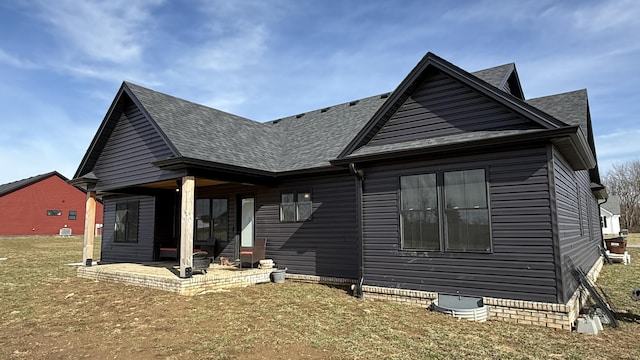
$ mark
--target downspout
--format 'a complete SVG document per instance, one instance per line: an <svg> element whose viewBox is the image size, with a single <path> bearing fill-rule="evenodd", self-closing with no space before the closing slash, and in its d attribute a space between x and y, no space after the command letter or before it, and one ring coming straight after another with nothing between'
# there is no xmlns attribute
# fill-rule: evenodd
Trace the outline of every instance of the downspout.
<svg viewBox="0 0 640 360"><path fill-rule="evenodd" d="M352 286L355 295L359 298L363 298L364 267L364 250L363 227L363 212L362 208L363 188L364 171L361 169L357 169L355 163L350 163L349 168L352 175L354 175L356 191L356 224L357 240L359 247L359 279L357 284Z"/></svg>
<svg viewBox="0 0 640 360"><path fill-rule="evenodd" d="M598 208L599 220L601 223L600 229L601 241L602 239L600 246L599 244L599 249L605 258L605 262L606 260L611 265L611 261L608 256L605 252L606 248L606 243L604 240L604 235L602 227L602 217L601 206L606 203L607 203L608 199L608 198L609 197L605 198L604 202L600 203L598 201ZM621 228L621 226L618 227ZM611 222L613 221L612 219Z"/></svg>

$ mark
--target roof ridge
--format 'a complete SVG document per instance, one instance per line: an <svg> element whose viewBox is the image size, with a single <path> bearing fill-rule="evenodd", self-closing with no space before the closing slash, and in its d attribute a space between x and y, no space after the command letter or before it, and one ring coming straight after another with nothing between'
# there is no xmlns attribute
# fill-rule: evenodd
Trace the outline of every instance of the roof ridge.
<svg viewBox="0 0 640 360"><path fill-rule="evenodd" d="M127 81L123 81L130 89L136 91L133 89L131 89L131 85L140 89L158 94L164 96L186 103L202 108L219 113L227 115L243 120L256 124L264 124L260 122L240 115L239 115L226 111L189 100L178 96L173 95L160 91L155 90L150 88Z"/></svg>
<svg viewBox="0 0 640 360"><path fill-rule="evenodd" d="M542 99L548 98L565 95L576 93L584 92L585 94L587 93L587 89L586 88L582 88L580 89L567 91L560 93L547 95L528 99L524 100L525 102Z"/></svg>
<svg viewBox="0 0 640 360"><path fill-rule="evenodd" d="M326 109L332 109L332 108L359 102L384 96L388 96L393 91L389 91L374 95L348 101L336 104L325 106L315 109L306 111L293 115L289 115L276 119L266 121L261 124L269 124L278 123L284 120L290 120L301 117L298 115L305 115L318 112L322 113Z"/></svg>
<svg viewBox="0 0 640 360"><path fill-rule="evenodd" d="M30 177L17 180L4 184L0 184L0 197L6 194L25 187L30 185L34 183L52 176L58 176L66 182L69 180L58 172L54 170L50 172L32 176Z"/></svg>

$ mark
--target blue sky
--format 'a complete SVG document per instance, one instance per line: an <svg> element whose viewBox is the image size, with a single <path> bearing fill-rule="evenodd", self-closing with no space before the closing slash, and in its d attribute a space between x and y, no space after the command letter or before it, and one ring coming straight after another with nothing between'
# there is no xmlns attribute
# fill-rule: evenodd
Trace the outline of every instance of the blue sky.
<svg viewBox="0 0 640 360"><path fill-rule="evenodd" d="M428 50L467 70L473 71L515 61L526 99L587 88L601 172L605 173L612 163L639 158L640 144L640 70L640 0L572 1L450 1L248 0L211 1L113 0L105 1L29 0L0 2L0 184L55 170L71 178L123 80L125 80L262 122L393 90Z"/></svg>

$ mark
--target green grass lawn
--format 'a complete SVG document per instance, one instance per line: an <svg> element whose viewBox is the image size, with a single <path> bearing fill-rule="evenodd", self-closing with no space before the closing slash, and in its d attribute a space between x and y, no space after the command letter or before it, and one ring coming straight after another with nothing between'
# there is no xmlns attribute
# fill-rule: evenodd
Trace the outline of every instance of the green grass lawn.
<svg viewBox="0 0 640 360"><path fill-rule="evenodd" d="M9 258L0 262L0 292L3 305L0 309L0 359L118 358L131 359L270 359L603 359L640 359L640 303L629 300L629 292L640 285L640 249L631 249L633 264L626 266L619 264L605 266L599 281L625 319L619 329L607 328L597 337L564 331L492 321L481 323L461 321L419 308L387 302L363 301L350 296L344 290L319 285L288 282L281 284L266 284L190 297L149 289L77 278L75 267L63 264L82 261L82 239L78 237L0 238L0 256Z"/></svg>

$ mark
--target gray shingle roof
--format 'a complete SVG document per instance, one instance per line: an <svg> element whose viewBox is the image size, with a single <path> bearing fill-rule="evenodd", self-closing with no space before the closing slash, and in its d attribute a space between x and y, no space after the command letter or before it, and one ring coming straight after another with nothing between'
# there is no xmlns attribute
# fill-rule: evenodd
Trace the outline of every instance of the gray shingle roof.
<svg viewBox="0 0 640 360"><path fill-rule="evenodd" d="M148 113L158 125L182 156L191 158L268 171L274 171L278 168L279 144L281 135L276 128L241 117L158 92L127 82L126 84Z"/></svg>
<svg viewBox="0 0 640 360"><path fill-rule="evenodd" d="M375 96L318 110L308 112L301 116L292 116L265 123L261 123L158 92L127 82L126 84L148 113L155 121L182 156L197 159L274 172L284 172L330 165L329 160L335 158L364 124L369 120L386 99L379 96Z"/></svg>
<svg viewBox="0 0 640 360"><path fill-rule="evenodd" d="M433 147L444 145L450 145L488 139L504 137L514 135L518 135L544 131L543 129L532 129L528 130L509 130L487 131L476 131L457 134L424 139L374 146L364 146L350 154L347 158L373 154L377 154L402 150L402 151Z"/></svg>
<svg viewBox="0 0 640 360"><path fill-rule="evenodd" d="M284 172L328 166L366 125L385 102L388 97L376 96L308 112L300 116L292 116L265 123L261 123L152 90L127 82L125 84L177 150L180 156L271 172ZM572 92L528 100L528 104L541 110L568 124L578 124L587 131L587 109L586 90ZM353 152L352 156L436 146L520 134L530 130L512 130L508 131L482 131L381 146L365 146ZM500 87L508 78L514 69L514 64L510 63L472 73L492 86Z"/></svg>
<svg viewBox="0 0 640 360"><path fill-rule="evenodd" d="M604 209L605 209L610 212L614 215L620 215L621 213L620 199L618 195L612 194L605 203L600 206Z"/></svg>
<svg viewBox="0 0 640 360"><path fill-rule="evenodd" d="M500 89L502 85L507 79L513 70L514 68L514 63L510 63L470 73L486 82Z"/></svg>
<svg viewBox="0 0 640 360"><path fill-rule="evenodd" d="M570 125L579 125L584 134L588 134L588 105L587 90L580 90L526 100L527 103Z"/></svg>
<svg viewBox="0 0 640 360"><path fill-rule="evenodd" d="M55 175L61 177L65 182L68 179L57 172L53 171L45 174L42 174L16 181L0 185L0 196L3 196L7 194L25 187L42 180Z"/></svg>
<svg viewBox="0 0 640 360"><path fill-rule="evenodd" d="M281 128L284 132L280 156L279 171L287 171L326 166L330 165L329 160L337 157L340 153L387 99L380 96L373 96L353 102L337 105L327 108L306 113L301 117L294 116L283 119L272 126Z"/></svg>

